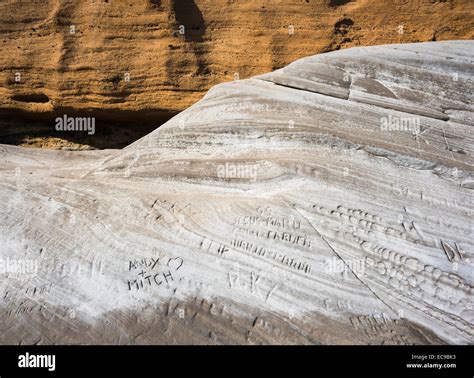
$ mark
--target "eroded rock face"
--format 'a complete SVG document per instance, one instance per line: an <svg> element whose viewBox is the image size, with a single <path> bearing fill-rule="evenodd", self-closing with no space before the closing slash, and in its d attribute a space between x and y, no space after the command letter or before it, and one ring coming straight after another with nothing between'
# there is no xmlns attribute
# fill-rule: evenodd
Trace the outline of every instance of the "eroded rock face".
<svg viewBox="0 0 474 378"><path fill-rule="evenodd" d="M474 3L469 0L399 2L395 1L289 0L257 1L201 0L103 0L85 1L63 0L20 1L3 1L0 5L0 109L11 108L31 112L113 110L117 120L124 116L118 110L144 112L151 109L160 109L168 112L181 111L200 99L212 85L231 80L237 74L242 79L274 70L302 57L353 46L454 39L474 39L472 18Z"/></svg>
<svg viewBox="0 0 474 378"><path fill-rule="evenodd" d="M0 340L4 343L316 343L354 344L471 343L473 339L473 157L473 41L453 41L347 49L299 60L283 69L251 79L217 85L200 101L157 130L124 149L86 152L44 151L1 145L0 198L1 261L4 269L0 283Z"/></svg>

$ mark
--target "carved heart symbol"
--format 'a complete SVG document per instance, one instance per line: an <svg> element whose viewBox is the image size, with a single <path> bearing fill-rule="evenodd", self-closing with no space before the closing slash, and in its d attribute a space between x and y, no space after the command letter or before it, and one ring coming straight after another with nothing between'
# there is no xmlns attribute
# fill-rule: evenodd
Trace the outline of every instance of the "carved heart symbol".
<svg viewBox="0 0 474 378"><path fill-rule="evenodd" d="M183 264L184 260L180 257L175 257L177 258L171 258L169 259L167 264L169 268L176 270L180 269L180 268Z"/></svg>

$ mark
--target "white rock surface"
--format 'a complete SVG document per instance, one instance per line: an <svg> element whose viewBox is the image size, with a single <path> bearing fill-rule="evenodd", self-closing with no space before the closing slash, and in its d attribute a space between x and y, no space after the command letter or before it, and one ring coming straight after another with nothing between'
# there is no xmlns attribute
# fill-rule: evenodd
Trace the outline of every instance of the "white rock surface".
<svg viewBox="0 0 474 378"><path fill-rule="evenodd" d="M473 286L474 258L473 229L473 138L474 116L473 97L474 41L452 41L349 49L302 59L277 72L214 87L205 98L149 135L122 150L75 152L37 150L1 145L0 184L0 301L0 343L93 343L314 343L353 344L472 343L474 333Z"/></svg>

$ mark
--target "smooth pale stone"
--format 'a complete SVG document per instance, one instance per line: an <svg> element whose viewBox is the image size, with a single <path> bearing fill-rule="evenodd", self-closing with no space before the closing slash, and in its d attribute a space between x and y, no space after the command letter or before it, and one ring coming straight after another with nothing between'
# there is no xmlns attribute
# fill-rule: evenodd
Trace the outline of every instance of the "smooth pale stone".
<svg viewBox="0 0 474 378"><path fill-rule="evenodd" d="M36 150L0 145L0 269L0 342L13 344L92 343L236 343L409 344L472 343L474 333L472 300L474 249L472 234L474 209L472 188L473 176L472 83L474 41L454 41L433 43L356 48L302 59L278 72L213 87L203 99L150 134L121 150L78 152ZM420 131L382 129L383 121L416 117Z"/></svg>

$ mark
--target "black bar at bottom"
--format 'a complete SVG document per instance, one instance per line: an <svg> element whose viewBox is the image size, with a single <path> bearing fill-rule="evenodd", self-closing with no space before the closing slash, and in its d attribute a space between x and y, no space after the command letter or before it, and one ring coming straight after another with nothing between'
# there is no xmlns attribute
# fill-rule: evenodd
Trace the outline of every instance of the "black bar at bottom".
<svg viewBox="0 0 474 378"><path fill-rule="evenodd" d="M474 377L473 346L0 346L0 377L23 376L126 376L134 377L145 376L174 376L205 377L242 376L274 377L321 376L333 377L340 376L352 376L457 377Z"/></svg>

